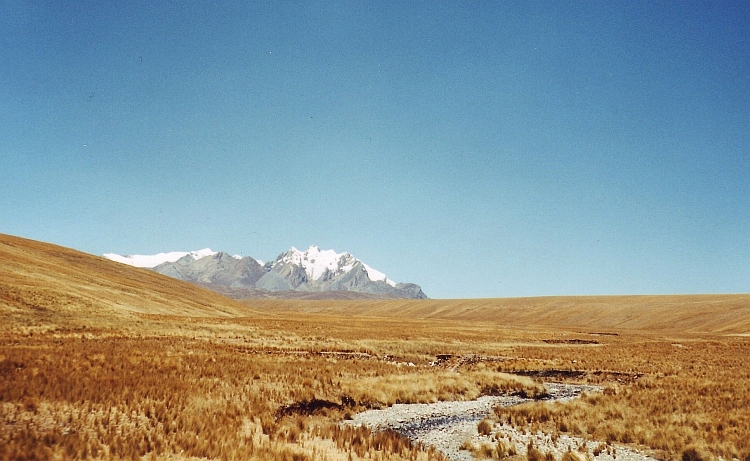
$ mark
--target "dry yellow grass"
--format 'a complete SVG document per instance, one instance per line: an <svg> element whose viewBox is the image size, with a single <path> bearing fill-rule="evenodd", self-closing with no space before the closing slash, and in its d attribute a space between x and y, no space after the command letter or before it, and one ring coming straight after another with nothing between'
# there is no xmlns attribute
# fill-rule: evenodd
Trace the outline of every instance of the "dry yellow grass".
<svg viewBox="0 0 750 461"><path fill-rule="evenodd" d="M608 347L587 349L562 347L552 353L545 349L523 348L518 355L537 358L548 364L584 371L608 370L625 373L620 383L609 381L605 392L564 404L539 402L496 410L497 416L502 421L533 430L544 430L551 433L567 433L605 442L633 443L650 448L662 459L679 459L681 453L693 448L727 459L749 459L750 450L750 368L746 359L750 353L750 343L744 339L724 338L683 340L679 343L654 339L635 341L624 338ZM502 365L506 369L529 368L526 364L509 362ZM635 380L623 379L632 372L642 376ZM599 376L593 374L591 381L599 381Z"/></svg>
<svg viewBox="0 0 750 461"><path fill-rule="evenodd" d="M62 320L79 316L98 317L104 322L114 317L120 326L122 317L128 317L135 313L167 314L187 316L201 316L222 317L254 314L252 309L212 292L178 280L167 278L148 270L117 264L105 259L58 246L0 234L0 311L4 317L3 327L7 327L17 322Z"/></svg>
<svg viewBox="0 0 750 461"><path fill-rule="evenodd" d="M355 411L393 403L472 398L481 394L520 390L539 392L539 383L505 374L519 372L602 383L607 392L563 405L532 404L499 412L497 417L518 425L579 434L595 440L643 444L665 459L750 458L750 362L750 340L747 336L748 296L549 298L461 301L260 301L243 305L205 290L152 273L52 245L0 235L0 459L198 459L438 459L438 455L411 445L400 436L340 427L335 423ZM510 455L499 446L476 448L494 457ZM439 353L452 356L430 367Z"/></svg>
<svg viewBox="0 0 750 461"><path fill-rule="evenodd" d="M338 451L352 451L360 456L379 451L393 459L418 455L420 451L403 440L338 429L324 417L332 414L338 419L362 406L342 393L336 383L342 377L394 373L387 365L369 367L350 361L336 361L320 356L303 358L262 354L241 354L232 346L184 338L139 338L107 336L101 340L95 330L92 339L76 338L57 331L48 337L4 340L0 350L0 403L0 459L104 458L111 459L139 459L144 456L221 459L282 459L288 455L296 459L327 459Z"/></svg>
<svg viewBox="0 0 750 461"><path fill-rule="evenodd" d="M267 311L281 312L286 311L341 315L436 320L462 320L488 322L525 327L574 329L589 332L644 331L664 331L750 335L750 294L728 294L722 295L617 296L579 296L452 300L365 300L349 301L291 300L245 300L247 305Z"/></svg>

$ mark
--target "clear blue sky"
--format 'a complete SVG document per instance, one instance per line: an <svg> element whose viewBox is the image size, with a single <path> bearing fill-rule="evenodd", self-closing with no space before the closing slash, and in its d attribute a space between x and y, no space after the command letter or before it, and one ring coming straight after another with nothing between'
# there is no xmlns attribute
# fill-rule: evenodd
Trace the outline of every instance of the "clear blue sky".
<svg viewBox="0 0 750 461"><path fill-rule="evenodd" d="M573 2L264 2L42 1L2 0L0 14L0 232L56 243L91 253L147 254L207 247L269 260L292 246L348 251L395 280L419 283L431 298L534 296L538 295L750 292L750 6L748 2L595 1Z"/></svg>

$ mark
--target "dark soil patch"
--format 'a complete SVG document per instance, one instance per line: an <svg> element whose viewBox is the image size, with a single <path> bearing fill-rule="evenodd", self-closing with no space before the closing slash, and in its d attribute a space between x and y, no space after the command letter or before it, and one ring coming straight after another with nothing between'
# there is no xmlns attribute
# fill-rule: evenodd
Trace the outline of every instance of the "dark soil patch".
<svg viewBox="0 0 750 461"><path fill-rule="evenodd" d="M324 410L334 409L339 410L343 408L342 405L331 401L320 399L312 399L312 400L297 402L282 408L277 412L277 416L280 417L295 415L305 415L307 416L320 413Z"/></svg>
<svg viewBox="0 0 750 461"><path fill-rule="evenodd" d="M556 381L565 380L581 380L588 376L595 376L598 378L609 381L616 381L622 383L631 383L635 381L643 375L643 373L633 373L609 371L605 371L599 370L590 372L578 370L547 369L545 370L524 370L512 371L513 374L546 380Z"/></svg>
<svg viewBox="0 0 750 461"><path fill-rule="evenodd" d="M514 374L535 378L539 378L547 380L581 379L586 376L586 371L573 370L547 369L545 370L513 371Z"/></svg>
<svg viewBox="0 0 750 461"><path fill-rule="evenodd" d="M511 395L525 399L538 400L544 400L548 398L550 394L544 393L537 393L532 395L527 393L523 388L522 390L512 393Z"/></svg>
<svg viewBox="0 0 750 461"><path fill-rule="evenodd" d="M599 342L595 340L577 339L548 339L542 341L549 344L599 344Z"/></svg>
<svg viewBox="0 0 750 461"><path fill-rule="evenodd" d="M276 413L277 418L294 415L303 415L307 416L321 413L326 410L341 410L348 407L352 407L356 406L356 402L351 397L343 396L341 404L327 400L321 399L314 399L297 402L279 409Z"/></svg>

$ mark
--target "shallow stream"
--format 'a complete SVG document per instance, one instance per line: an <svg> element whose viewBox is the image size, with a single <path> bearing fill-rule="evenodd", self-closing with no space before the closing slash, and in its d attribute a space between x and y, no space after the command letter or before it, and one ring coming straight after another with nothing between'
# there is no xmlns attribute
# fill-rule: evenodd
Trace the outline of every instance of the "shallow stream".
<svg viewBox="0 0 750 461"><path fill-rule="evenodd" d="M459 449L465 441L470 440L476 443L494 443L494 438L479 436L477 429L478 423L486 417L492 415L494 407L515 405L532 400L515 396L486 396L470 401L457 401L426 404L397 404L385 409L366 411L355 415L346 424L357 426L363 425L373 430L383 430L390 429L402 434L414 442L433 447L451 460L460 461L470 461L475 459L471 452ZM526 434L511 427L498 425L493 428L493 433L499 433L510 440L514 440L519 454L525 454L529 440L533 440L535 446L543 451L559 452L558 460L569 446L576 448L586 442L579 438L562 436L554 444L549 436L541 433L533 434ZM600 392L603 388L595 386L553 383L545 383L549 396L546 400L553 401L564 401L576 398L583 392ZM598 460L639 461L649 461L654 460L634 450L619 447L615 453L603 452L592 459ZM588 442L591 452L599 443Z"/></svg>

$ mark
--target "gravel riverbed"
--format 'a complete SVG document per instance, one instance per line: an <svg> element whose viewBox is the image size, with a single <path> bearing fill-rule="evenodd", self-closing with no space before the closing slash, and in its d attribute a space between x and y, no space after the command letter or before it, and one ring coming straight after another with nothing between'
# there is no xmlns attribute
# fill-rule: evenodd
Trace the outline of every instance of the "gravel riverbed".
<svg viewBox="0 0 750 461"><path fill-rule="evenodd" d="M374 430L383 430L390 429L402 434L415 442L434 447L449 459L459 461L470 461L475 459L471 452L459 448L467 441L479 447L482 443L496 444L497 437L508 446L514 446L518 454L525 455L528 444L532 440L535 447L543 452L552 452L558 461L569 446L574 451L585 442L591 458L598 461L651 461L655 459L635 450L623 447L613 447L600 453L594 457L592 453L600 444L596 442L586 442L580 438L561 435L554 443L549 435L539 432L535 434L524 433L506 425L494 425L491 436L481 436L477 430L478 423L484 418L492 414L495 407L516 405L531 400L515 396L486 396L470 401L439 402L430 404L397 404L385 409L366 411L355 415L345 425L364 426ZM549 400L564 401L576 398L583 392L599 392L602 388L594 386L552 383L545 383L549 396Z"/></svg>

